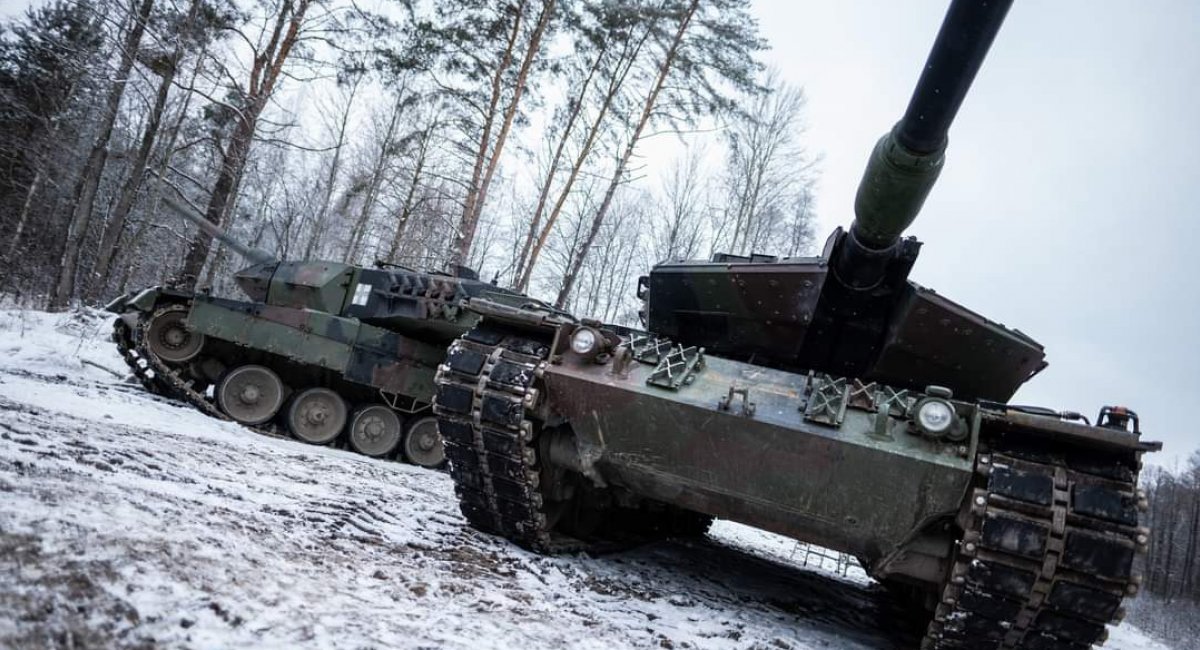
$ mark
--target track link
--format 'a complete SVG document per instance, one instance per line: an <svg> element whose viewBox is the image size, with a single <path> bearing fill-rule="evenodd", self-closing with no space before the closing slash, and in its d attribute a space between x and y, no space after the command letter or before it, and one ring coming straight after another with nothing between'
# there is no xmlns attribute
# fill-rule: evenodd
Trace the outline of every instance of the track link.
<svg viewBox="0 0 1200 650"><path fill-rule="evenodd" d="M1113 457L1082 450L1049 450L1030 438L1001 436L977 456L977 482L960 517L964 532L951 573L922 644L924 650L1073 650L1089 648L1107 638L1106 624L1118 622L1123 618L1122 598L1136 594L1141 580L1134 572L1135 558L1145 550L1149 531L1141 526L1136 457Z"/></svg>
<svg viewBox="0 0 1200 650"><path fill-rule="evenodd" d="M170 398L177 398L172 392L169 383L159 380L157 375L152 366L150 359L143 357L135 340L135 331L121 318L114 319L112 339L117 346L118 351L130 369L134 376L145 389L155 394Z"/></svg>
<svg viewBox="0 0 1200 650"><path fill-rule="evenodd" d="M112 340L116 343L119 352L138 381L150 392L187 403L208 416L224 421L237 422L219 408L215 400L196 387L196 382L186 375L186 365L176 366L165 363L149 349L147 331L154 319L174 310L187 312L191 306L189 301L176 300L159 306L150 312L138 312L136 324L130 327L121 316L115 319ZM296 439L284 426L271 421L260 425L238 424L260 434L283 439ZM342 433L330 446L353 449ZM398 448L393 459L399 462L403 462ZM422 409L419 416L423 417L429 413ZM442 471L444 464L432 469Z"/></svg>
<svg viewBox="0 0 1200 650"><path fill-rule="evenodd" d="M515 334L493 325L481 325L468 332L451 346L445 363L439 368L434 406L462 513L473 526L485 532L501 535L527 548L541 552L561 550L563 541L551 537L540 490L540 472L535 435L539 432L531 415L540 397L534 385L550 353L550 342L527 334Z"/></svg>

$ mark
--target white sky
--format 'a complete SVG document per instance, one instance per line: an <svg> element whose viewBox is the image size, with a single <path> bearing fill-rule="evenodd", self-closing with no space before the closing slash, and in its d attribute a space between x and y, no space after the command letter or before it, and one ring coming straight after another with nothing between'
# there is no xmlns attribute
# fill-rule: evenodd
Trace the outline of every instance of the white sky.
<svg viewBox="0 0 1200 650"><path fill-rule="evenodd" d="M1197 199L1200 182L1200 2L1181 1L1017 0L951 132L947 167L911 232L926 243L911 278L988 317L1024 331L1046 346L1050 366L1018 393L1015 401L1078 410L1093 418L1101 403L1126 404L1141 413L1146 437L1167 442L1165 452L1146 460L1168 466L1198 447L1200 427L1200 259ZM825 156L818 197L823 233L851 221L854 192L871 146L901 115L946 9L946 1L760 0L754 8L773 50L766 57L790 82L805 86L808 97L808 143Z"/></svg>

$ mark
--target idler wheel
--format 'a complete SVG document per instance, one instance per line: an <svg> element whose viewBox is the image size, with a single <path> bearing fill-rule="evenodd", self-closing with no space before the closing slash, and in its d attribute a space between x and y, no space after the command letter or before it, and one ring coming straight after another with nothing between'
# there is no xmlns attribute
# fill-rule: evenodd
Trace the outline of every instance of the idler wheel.
<svg viewBox="0 0 1200 650"><path fill-rule="evenodd" d="M205 335L190 331L187 327L185 321L187 309L181 306L166 308L153 316L146 333L148 347L152 353L167 363L181 363L191 360L199 354L205 343Z"/></svg>
<svg viewBox="0 0 1200 650"><path fill-rule="evenodd" d="M345 401L334 391L324 388L309 388L296 396L292 401L286 416L288 429L299 439L312 444L327 444L333 441L347 424L348 411Z"/></svg>
<svg viewBox="0 0 1200 650"><path fill-rule="evenodd" d="M392 453L400 443L403 432L401 419L393 409L382 405L371 405L359 409L354 415L349 430L351 447L360 454L372 457L383 457Z"/></svg>
<svg viewBox="0 0 1200 650"><path fill-rule="evenodd" d="M405 432L402 449L404 458L411 463L426 468L438 468L445 462L445 456L442 439L438 430L437 417L430 415L410 420Z"/></svg>
<svg viewBox="0 0 1200 650"><path fill-rule="evenodd" d="M257 365L242 365L227 373L218 386L216 393L217 402L221 410L237 422L248 425L257 425L268 421L277 413L282 405L286 390L278 375L268 368Z"/></svg>

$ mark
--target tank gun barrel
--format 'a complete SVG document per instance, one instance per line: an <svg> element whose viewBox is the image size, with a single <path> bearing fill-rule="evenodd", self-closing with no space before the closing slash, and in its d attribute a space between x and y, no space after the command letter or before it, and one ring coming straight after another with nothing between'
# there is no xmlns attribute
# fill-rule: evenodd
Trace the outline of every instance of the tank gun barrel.
<svg viewBox="0 0 1200 650"><path fill-rule="evenodd" d="M248 246L229 235L223 229L196 213L194 209L175 198L168 192L163 192L160 199L173 211L186 219L211 236L220 240L252 264L263 264L278 261L274 256L261 249Z"/></svg>
<svg viewBox="0 0 1200 650"><path fill-rule="evenodd" d="M948 131L1011 5L1013 0L954 0L949 8L903 118L877 144L871 155L855 199L855 221L851 229L847 264L871 266L869 260L897 243L905 229L913 222L935 182L944 162Z"/></svg>

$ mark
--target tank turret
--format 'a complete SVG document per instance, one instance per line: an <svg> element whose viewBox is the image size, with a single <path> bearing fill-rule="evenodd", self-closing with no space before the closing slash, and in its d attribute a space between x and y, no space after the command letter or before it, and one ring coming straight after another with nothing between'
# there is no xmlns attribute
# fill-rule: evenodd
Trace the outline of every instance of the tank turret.
<svg viewBox="0 0 1200 650"><path fill-rule="evenodd" d="M950 127L1012 2L957 2L951 5L902 120L880 139L870 156L856 196L854 221L848 230L839 229L829 238L821 257L773 259L767 256L715 256L712 260L662 263L640 282L639 294L645 301L645 326L657 334L722 355L786 370L809 370L863 378L920 390L929 385L947 386L963 397L1008 400L1019 386L1046 365L1041 345L1018 331L1005 328L907 279L922 244L902 234L916 218L943 166Z"/></svg>
<svg viewBox="0 0 1200 650"><path fill-rule="evenodd" d="M407 333L448 341L460 334L464 326L459 322L461 301L477 295L517 298L518 294L481 281L472 269L461 266L448 273L423 272L377 261L376 268L365 268L339 262L320 260L282 261L264 250L244 244L179 200L164 192L162 200L171 210L222 242L251 264L233 274L237 286L252 300L274 306L315 310L352 317ZM467 315L468 322L473 322L474 316Z"/></svg>

